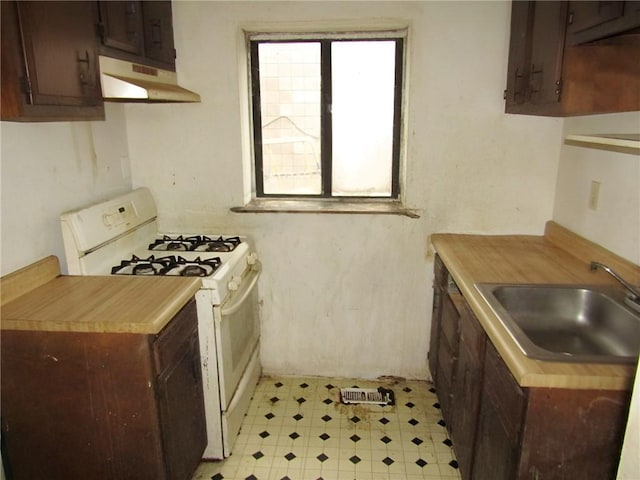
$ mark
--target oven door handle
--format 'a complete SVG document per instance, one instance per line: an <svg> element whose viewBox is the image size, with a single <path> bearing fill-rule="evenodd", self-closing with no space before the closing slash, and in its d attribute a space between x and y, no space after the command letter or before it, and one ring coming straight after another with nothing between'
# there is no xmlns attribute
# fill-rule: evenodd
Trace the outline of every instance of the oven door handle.
<svg viewBox="0 0 640 480"><path fill-rule="evenodd" d="M229 305L224 305L221 309L221 313L222 317L234 314L242 305L253 289L259 277L260 273L260 268L257 263L253 268L251 272L251 277L244 282L242 282L246 284L248 281L248 284L242 293L239 298L231 299L234 301Z"/></svg>

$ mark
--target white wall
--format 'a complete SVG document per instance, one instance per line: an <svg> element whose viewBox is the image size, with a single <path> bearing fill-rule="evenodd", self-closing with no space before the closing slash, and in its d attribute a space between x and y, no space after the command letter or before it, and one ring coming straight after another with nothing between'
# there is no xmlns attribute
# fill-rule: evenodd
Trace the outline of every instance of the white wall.
<svg viewBox="0 0 640 480"><path fill-rule="evenodd" d="M124 113L122 105L106 105L107 122L6 123L0 123L1 145L1 274L5 274L32 263L52 253L59 257L62 269L66 272L64 251L58 216L65 211L129 190L131 185Z"/></svg>
<svg viewBox="0 0 640 480"><path fill-rule="evenodd" d="M562 225L620 255L635 263L640 265L640 156L629 153L622 153L571 145L562 145L553 218ZM566 118L564 130L566 134L622 133L640 133L640 112L630 112L622 114L589 116ZM601 182L598 207L595 211L588 208L589 192L592 180Z"/></svg>
<svg viewBox="0 0 640 480"><path fill-rule="evenodd" d="M432 232L541 233L552 212L562 126L560 119L504 115L502 93L505 86L510 6L506 2L206 2L179 1L173 4L179 79L185 86L202 94L201 105L126 105L126 112L133 184L150 186L159 206L161 228L170 231L226 231L253 235L265 267L260 287L263 306L262 359L266 373L360 376L396 375L426 379L433 261L427 250L428 237ZM231 214L228 209L243 203L250 171L248 163L246 77L242 28L303 28L352 26L360 24L409 25L406 155L404 192L408 206L420 210L420 220L394 216L297 214Z"/></svg>

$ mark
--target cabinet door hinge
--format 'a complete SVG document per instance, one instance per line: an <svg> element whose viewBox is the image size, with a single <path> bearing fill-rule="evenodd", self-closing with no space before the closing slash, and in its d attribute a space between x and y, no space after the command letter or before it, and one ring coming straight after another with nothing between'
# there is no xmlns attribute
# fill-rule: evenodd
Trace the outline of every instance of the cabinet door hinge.
<svg viewBox="0 0 640 480"><path fill-rule="evenodd" d="M556 81L556 85L555 94L559 100L559 98L562 92L562 80L561 78Z"/></svg>

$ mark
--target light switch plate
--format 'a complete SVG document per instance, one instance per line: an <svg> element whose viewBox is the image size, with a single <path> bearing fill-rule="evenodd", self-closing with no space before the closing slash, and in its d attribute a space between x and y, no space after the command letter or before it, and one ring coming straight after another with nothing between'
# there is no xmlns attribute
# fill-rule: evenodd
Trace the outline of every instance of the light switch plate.
<svg viewBox="0 0 640 480"><path fill-rule="evenodd" d="M593 180L591 183L588 206L590 210L594 210L594 211L598 209L600 189L600 182Z"/></svg>

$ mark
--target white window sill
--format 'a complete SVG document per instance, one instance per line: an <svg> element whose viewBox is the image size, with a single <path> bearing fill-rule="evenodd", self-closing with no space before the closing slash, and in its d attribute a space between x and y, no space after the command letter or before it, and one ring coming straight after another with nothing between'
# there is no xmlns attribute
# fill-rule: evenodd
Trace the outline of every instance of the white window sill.
<svg viewBox="0 0 640 480"><path fill-rule="evenodd" d="M238 213L294 213L349 214L374 214L399 215L414 218L420 218L417 211L404 207L400 201L391 200L353 199L261 199L254 199L244 206L233 207L229 210Z"/></svg>

